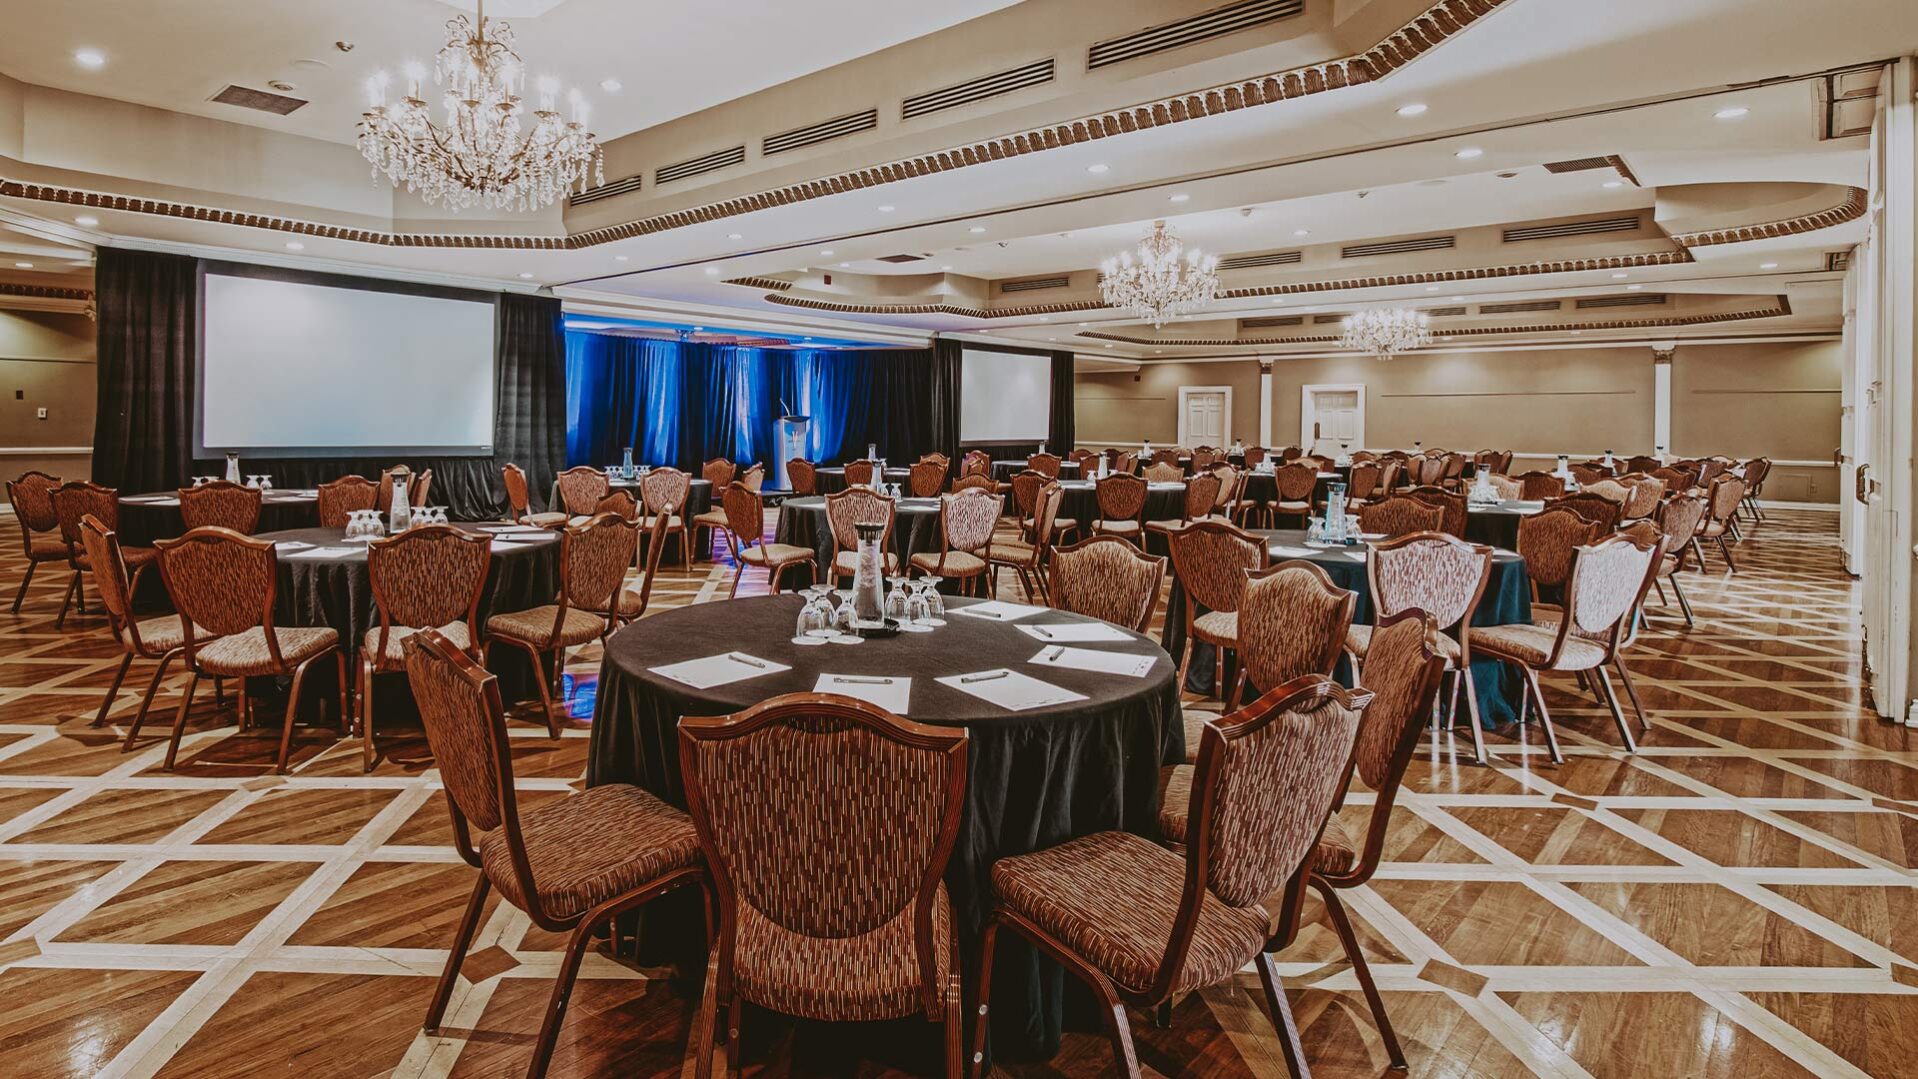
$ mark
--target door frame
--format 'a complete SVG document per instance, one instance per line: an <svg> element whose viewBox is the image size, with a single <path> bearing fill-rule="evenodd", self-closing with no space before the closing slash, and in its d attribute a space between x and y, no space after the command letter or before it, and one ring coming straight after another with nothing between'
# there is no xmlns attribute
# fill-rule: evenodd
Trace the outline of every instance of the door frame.
<svg viewBox="0 0 1918 1079"><path fill-rule="evenodd" d="M1232 420L1234 400L1233 387L1226 385L1211 386L1180 386L1178 392L1177 445L1189 447L1188 404L1189 395L1197 393L1218 393L1224 396L1220 442L1221 446L1229 446L1232 441Z"/></svg>
<svg viewBox="0 0 1918 1079"><path fill-rule="evenodd" d="M1313 427L1317 420L1314 396L1316 392L1354 392L1356 396L1357 422L1354 449L1365 448L1366 410L1366 385L1362 383L1343 383L1339 384L1306 384L1301 386L1301 421L1299 446L1309 452L1314 444Z"/></svg>

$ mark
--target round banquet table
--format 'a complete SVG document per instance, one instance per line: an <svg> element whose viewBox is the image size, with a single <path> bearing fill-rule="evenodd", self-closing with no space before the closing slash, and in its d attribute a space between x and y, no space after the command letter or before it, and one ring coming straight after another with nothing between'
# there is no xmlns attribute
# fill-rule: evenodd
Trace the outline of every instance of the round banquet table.
<svg viewBox="0 0 1918 1079"><path fill-rule="evenodd" d="M1025 459L1017 460L992 460L992 475L996 482L1007 483L1016 475L1026 470L1029 464ZM1059 479L1075 479L1080 477L1081 471L1079 461L1061 461Z"/></svg>
<svg viewBox="0 0 1918 1079"><path fill-rule="evenodd" d="M1073 543L1089 537L1091 524L1100 518L1096 494L1096 481L1090 480L1060 481L1063 493L1057 517L1076 521L1077 529L1071 538ZM1177 482L1149 484L1144 517L1147 522L1183 520L1185 484ZM1146 537L1147 549L1156 554L1164 554L1163 541L1159 534L1148 530ZM1015 511L1008 493L1005 513L1010 517Z"/></svg>
<svg viewBox="0 0 1918 1079"><path fill-rule="evenodd" d="M1156 838L1159 768L1184 760L1184 736L1170 658L1151 639L1130 633L1130 642L1089 647L1156 657L1145 676L1137 678L1059 668L1044 671L1044 680L1084 695L1086 700L1014 713L934 681L938 677L1008 667L1020 670L1044 645L1014 626L951 613L975 601L951 599L947 626L928 633L869 640L854 646L794 646L790 641L802 598L780 595L684 607L635 622L610 638L602 665L587 767L587 784L635 783L678 806L685 803L675 729L680 716L730 714L780 694L813 691L821 674L912 676L908 717L917 722L966 728L970 736L963 820L946 874L965 963L970 967L991 902L990 867L999 858L1035 851L1099 831L1122 830ZM1067 978L1013 934L1000 934L994 969L994 1053L1007 1060L1049 1056L1057 1051ZM704 967L697 896L661 899L647 914L643 952L680 949L679 958ZM653 668L737 649L792 669L700 691L654 672ZM1091 621L1062 611L1047 611L1020 624L1056 624Z"/></svg>
<svg viewBox="0 0 1918 1079"><path fill-rule="evenodd" d="M686 508L678 515L687 520L711 509L713 504L713 483L703 478L691 477L689 485ZM636 501L641 501L639 479L609 478L609 491L625 490L631 493ZM663 562L669 563L682 557L678 552L679 535L675 533L668 537L666 549L662 555ZM547 505L556 509L564 509L557 480L554 481ZM695 544L695 557L704 557L711 546L710 541L703 545Z"/></svg>
<svg viewBox="0 0 1918 1079"><path fill-rule="evenodd" d="M775 542L811 548L816 552L816 564L822 576L832 563L833 543L827 520L825 498L820 495L786 499L781 505L775 528ZM940 500L905 498L895 502L892 549L903 568L914 554L939 552L941 542L939 520ZM788 571L782 581L783 586L798 589L814 582L803 568Z"/></svg>
<svg viewBox="0 0 1918 1079"><path fill-rule="evenodd" d="M1467 539L1507 550L1516 550L1519 524L1524 517L1534 515L1542 511L1545 505L1542 501L1505 500L1495 505L1469 505L1465 534Z"/></svg>
<svg viewBox="0 0 1918 1079"><path fill-rule="evenodd" d="M121 496L118 506L117 536L123 546L152 546L155 540L180 536L186 531L177 491L141 495ZM317 490L276 489L263 493L260 514L256 528L259 533L317 526Z"/></svg>
<svg viewBox="0 0 1918 1079"><path fill-rule="evenodd" d="M848 485L845 478L845 470L843 465L815 468L815 485L817 493L821 495L833 493L845 489ZM889 467L884 469L883 482L904 485L908 483L910 478L910 468Z"/></svg>
<svg viewBox="0 0 1918 1079"><path fill-rule="evenodd" d="M356 677L357 648L367 629L378 625L377 609L373 599L365 543L345 544L343 528L305 528L259 534L259 538L281 542L302 542L318 547L352 547L355 553L338 558L302 557L302 551L277 551L278 581L275 609L276 624L283 626L329 626L338 632L349 659L349 677ZM525 609L552 602L559 588L559 539L557 534L528 543L495 541L477 615L481 628L490 615ZM536 691L530 661L522 650L496 647L489 655L489 668L500 675L502 695L509 703ZM403 674L393 673L375 678L375 704L378 722L417 714ZM329 678L310 678L301 703L301 714L310 716L321 694L331 692Z"/></svg>
<svg viewBox="0 0 1918 1079"><path fill-rule="evenodd" d="M1364 545L1346 548L1307 549L1304 530L1248 530L1267 540L1271 563L1304 559L1325 570L1337 586L1358 593L1353 624L1370 624L1374 619ZM1475 626L1493 626L1531 621L1530 579L1523 558L1508 549L1496 549L1488 582L1471 622ZM1516 720L1522 684L1501 663L1475 655L1471 667L1482 725L1502 725ZM1166 609L1162 641L1169 655L1178 658L1186 636L1185 592L1175 574ZM1194 692L1212 694L1215 669L1212 645L1194 641L1185 687ZM1227 687L1236 679L1235 663L1227 661Z"/></svg>

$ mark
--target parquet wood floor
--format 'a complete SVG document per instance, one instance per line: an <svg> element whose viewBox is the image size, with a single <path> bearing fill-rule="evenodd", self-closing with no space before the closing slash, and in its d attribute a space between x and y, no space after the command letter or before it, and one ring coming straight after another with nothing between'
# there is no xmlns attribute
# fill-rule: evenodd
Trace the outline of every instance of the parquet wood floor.
<svg viewBox="0 0 1918 1079"><path fill-rule="evenodd" d="M1569 760L1553 768L1535 732L1493 734L1493 765L1479 768L1446 736L1433 736L1412 769L1377 881L1348 900L1416 1076L1838 1076L1911 1074L1918 1055L1918 763L1910 730L1880 723L1863 704L1857 589L1839 568L1833 514L1778 510L1738 547L1739 573L1692 573L1696 629L1659 607L1630 661L1655 725L1636 758L1622 755L1606 713L1567 679L1547 682ZM45 572L17 617L0 612L0 1076L130 1076L485 1076L521 1074L561 942L495 902L470 955L442 1037L417 1030L472 874L453 854L435 775L420 746L401 743L372 776L360 774L358 743L303 730L293 776L269 777L273 738L237 732L232 714L201 695L176 774L160 770L162 722L128 755L118 745L145 679L136 673L114 702L111 728L89 729L117 656L96 613L53 628L64 576ZM552 1075L665 1075L679 1071L693 1004L685 984L598 954L588 957ZM1161 1075L1270 1076L1282 1071L1252 975L1178 1003L1168 1028L1134 1017L1143 1063ZM1384 1054L1334 936L1316 919L1280 962L1316 1075L1381 1075ZM936 1068L927 1026L826 1028L749 1015L749 1058L754 1074L923 1074ZM530 721L512 724L524 799L559 797L581 777L598 649L575 654L567 671L573 721L556 744ZM1001 1065L1012 1076L1102 1075L1110 1059L1097 1033L1071 1032L1055 1060ZM658 610L723 598L730 565L669 568L653 596ZM0 554L0 593L10 597L23 565L15 549ZM184 679L171 678L157 706L169 718ZM1346 812L1360 820L1369 796L1357 791ZM741 594L764 590L752 572Z"/></svg>

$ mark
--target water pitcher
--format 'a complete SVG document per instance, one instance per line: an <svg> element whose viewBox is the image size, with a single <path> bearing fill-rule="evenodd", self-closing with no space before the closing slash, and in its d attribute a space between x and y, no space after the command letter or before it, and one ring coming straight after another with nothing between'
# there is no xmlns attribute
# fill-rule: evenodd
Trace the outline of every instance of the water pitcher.
<svg viewBox="0 0 1918 1079"><path fill-rule="evenodd" d="M389 535L397 535L407 529L411 522L411 511L408 490L408 476L403 473L395 473L392 477L391 501L389 508L388 531Z"/></svg>
<svg viewBox="0 0 1918 1079"><path fill-rule="evenodd" d="M226 457L225 479L230 482L239 483L242 478L238 454L229 452Z"/></svg>
<svg viewBox="0 0 1918 1079"><path fill-rule="evenodd" d="M853 585L853 598L855 625L875 627L883 624L883 562L882 539L885 529L882 523L859 523L854 526L857 533L857 557Z"/></svg>

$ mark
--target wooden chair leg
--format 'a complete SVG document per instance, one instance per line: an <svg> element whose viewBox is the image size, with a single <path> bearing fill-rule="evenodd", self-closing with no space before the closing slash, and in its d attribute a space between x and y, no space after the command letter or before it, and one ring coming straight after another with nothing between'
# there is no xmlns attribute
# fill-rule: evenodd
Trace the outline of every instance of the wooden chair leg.
<svg viewBox="0 0 1918 1079"><path fill-rule="evenodd" d="M341 737L346 737L350 734L351 712L351 684L348 673L348 663L346 653L342 650L335 650L337 704L339 709L337 717Z"/></svg>
<svg viewBox="0 0 1918 1079"><path fill-rule="evenodd" d="M31 583L39 563L30 560L11 604L11 613L17 614L20 610L25 596Z"/></svg>
<svg viewBox="0 0 1918 1079"><path fill-rule="evenodd" d="M1678 600L1688 628L1696 625L1694 612L1676 574L1672 574L1669 579L1673 587L1673 593Z"/></svg>
<svg viewBox="0 0 1918 1079"><path fill-rule="evenodd" d="M1215 643L1215 673L1213 694L1223 702L1228 694L1225 685L1225 658L1228 647L1222 643Z"/></svg>
<svg viewBox="0 0 1918 1079"><path fill-rule="evenodd" d="M105 723L125 677L135 656L129 649L124 654L109 688L106 692L99 710L90 727L97 728Z"/></svg>
<svg viewBox="0 0 1918 1079"><path fill-rule="evenodd" d="M1111 992L1110 988L1094 987L1103 998L1101 1012L1113 1050L1115 1068L1130 1079L1140 1079L1142 1074L1124 1005Z"/></svg>
<svg viewBox="0 0 1918 1079"><path fill-rule="evenodd" d="M590 945L595 922L590 916L581 920L572 932L550 995L542 1024L527 1073L528 1079L539 1079L546 1074L575 981L586 950Z"/></svg>
<svg viewBox="0 0 1918 1079"><path fill-rule="evenodd" d="M1476 763L1487 764L1487 755L1483 735L1480 710L1475 681L1469 662L1461 660L1456 680L1463 682L1468 721L1473 739Z"/></svg>
<svg viewBox="0 0 1918 1079"><path fill-rule="evenodd" d="M280 774L286 773L300 693L305 676L314 660L310 658L295 668L283 723L276 772Z"/></svg>
<svg viewBox="0 0 1918 1079"><path fill-rule="evenodd" d="M373 671L371 662L363 657L360 665L359 692L359 723L363 744L363 773L369 773L376 767L378 758L374 730L374 710L372 693Z"/></svg>
<svg viewBox="0 0 1918 1079"><path fill-rule="evenodd" d="M1310 882L1319 892L1372 1013L1388 1055L1391 1069L1406 1070L1408 1065L1351 923L1334 886L1315 876Z"/></svg>
<svg viewBox="0 0 1918 1079"><path fill-rule="evenodd" d="M430 1035L437 1034L456 983L463 959L470 946L484 908L489 888L489 881L482 871L478 877L459 925L444 969L433 996L423 1027L424 1032Z"/></svg>
<svg viewBox="0 0 1918 1079"><path fill-rule="evenodd" d="M168 667L174 658L182 654L182 649L175 649L163 655L159 660L137 712L122 744L122 753L128 752L132 747Z"/></svg>
<svg viewBox="0 0 1918 1079"><path fill-rule="evenodd" d="M1295 1021L1271 955L1261 951L1256 960L1272 1021L1279 1038L1281 1051L1289 1073L1295 1079L1306 1079L1310 1073Z"/></svg>
<svg viewBox="0 0 1918 1079"><path fill-rule="evenodd" d="M972 1050L968 1060L968 1074L976 1079L981 1075L989 1026L989 1006L994 953L998 923L996 919L989 919L982 933L971 1017L973 1023Z"/></svg>
<svg viewBox="0 0 1918 1079"><path fill-rule="evenodd" d="M63 629L65 620L72 604L75 592L79 590L81 582L81 573L76 569L64 595L61 610L56 619L56 630ZM84 600L82 597L81 608L81 613L84 614Z"/></svg>
<svg viewBox="0 0 1918 1079"><path fill-rule="evenodd" d="M729 1077L737 1074L740 1065L741 1047L740 1029L741 1025L741 999L737 992L729 995L727 1002L726 1037L726 1069Z"/></svg>
<svg viewBox="0 0 1918 1079"><path fill-rule="evenodd" d="M1719 546L1723 558L1728 568L1735 573L1737 569L1735 561L1732 556L1730 544L1726 535L1722 534L1718 537Z"/></svg>
<svg viewBox="0 0 1918 1079"><path fill-rule="evenodd" d="M1593 668L1596 680L1603 691L1604 701L1614 720L1628 753L1636 753L1637 747L1629 727L1623 715L1615 692L1603 665Z"/></svg>
<svg viewBox="0 0 1918 1079"><path fill-rule="evenodd" d="M959 976L955 973L949 976L942 1013L942 1034L947 1078L952 1079L961 1079L965 1072L963 1060L964 1028L963 990ZM953 970L958 970L957 957L953 956Z"/></svg>
<svg viewBox="0 0 1918 1079"><path fill-rule="evenodd" d="M1543 697L1536 671L1526 665L1520 665L1536 707L1551 757L1555 764L1562 764L1564 759L1559 747L1548 709Z"/></svg>
<svg viewBox="0 0 1918 1079"><path fill-rule="evenodd" d="M1636 692L1635 686L1622 659L1622 655L1614 655L1613 664L1618 673L1639 721L1642 730L1651 731L1648 717Z"/></svg>
<svg viewBox="0 0 1918 1079"><path fill-rule="evenodd" d="M164 771L173 771L177 753L193 698L199 675L197 671L192 671L177 712L163 766Z"/></svg>

